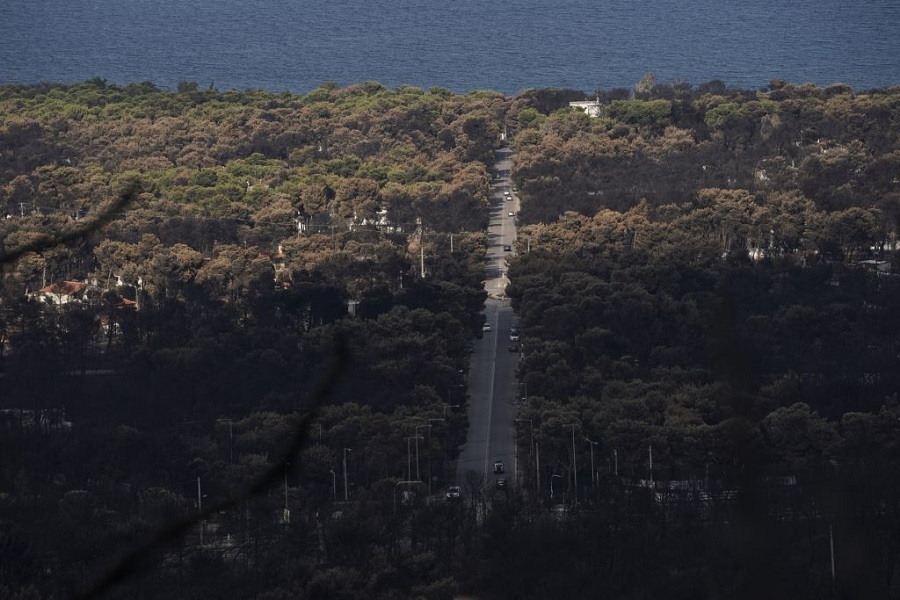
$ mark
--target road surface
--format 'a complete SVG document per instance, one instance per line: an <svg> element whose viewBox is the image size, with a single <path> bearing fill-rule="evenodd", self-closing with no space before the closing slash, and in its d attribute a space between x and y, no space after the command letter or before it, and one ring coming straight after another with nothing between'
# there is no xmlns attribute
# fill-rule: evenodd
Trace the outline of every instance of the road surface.
<svg viewBox="0 0 900 600"><path fill-rule="evenodd" d="M519 353L510 350L509 329L516 319L505 295L506 277L506 258L514 252L504 250L504 246L515 246L515 218L508 215L518 213L519 203L514 192L508 200L503 193L513 188L508 176L511 169L511 149L503 148L496 152L495 175L492 193L485 284L489 296L485 304L485 317L492 331L483 333L483 338L476 342L470 365L468 384L469 399L467 439L457 463L456 482L466 487L468 471L483 473L490 487L498 476L493 473L493 462L499 460L506 466L504 475L511 486L514 480L516 464L514 400L517 396L515 374Z"/></svg>

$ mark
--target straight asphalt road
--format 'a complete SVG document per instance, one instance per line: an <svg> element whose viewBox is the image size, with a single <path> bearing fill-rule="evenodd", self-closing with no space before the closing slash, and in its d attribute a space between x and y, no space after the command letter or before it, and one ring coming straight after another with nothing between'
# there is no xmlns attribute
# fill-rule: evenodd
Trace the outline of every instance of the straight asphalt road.
<svg viewBox="0 0 900 600"><path fill-rule="evenodd" d="M518 212L519 204L508 175L512 165L510 148L497 150L490 211L489 243L485 273L485 288L489 296L485 304L485 317L492 330L483 332L483 338L477 341L472 355L468 379L469 404L468 409L469 425L466 442L457 463L456 484L467 486L467 472L483 474L492 491L496 478L505 477L511 487L514 483L516 463L514 400L518 397L515 378L519 352L510 350L509 328L515 323L515 316L505 295L506 278L506 259L515 252L504 250L504 246L514 246L516 232L514 215ZM503 475L494 475L493 464L498 460L504 462L505 470ZM511 192L509 199L504 195L505 190Z"/></svg>

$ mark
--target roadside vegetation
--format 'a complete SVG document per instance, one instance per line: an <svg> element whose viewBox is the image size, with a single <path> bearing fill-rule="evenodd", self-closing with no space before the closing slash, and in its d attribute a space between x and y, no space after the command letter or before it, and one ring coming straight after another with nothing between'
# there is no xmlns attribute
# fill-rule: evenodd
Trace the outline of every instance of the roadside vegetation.
<svg viewBox="0 0 900 600"><path fill-rule="evenodd" d="M697 88L646 81L630 95L602 94L599 118L561 107L540 115L521 109L514 174L522 200L517 258L510 264L508 293L519 316L524 354L519 373L527 398L520 409L519 448L539 443L542 484L558 473L557 490L565 488L566 534L544 553L569 550L557 582L577 580L588 597L613 597L896 597L898 485L888 474L898 466L900 264L897 254L900 95L894 89L855 93L845 86L819 87L772 82L764 91L730 90L714 81ZM504 558L508 573L526 573L545 530L529 530ZM527 590L538 582L516 579ZM580 561L590 555L592 570Z"/></svg>
<svg viewBox="0 0 900 600"><path fill-rule="evenodd" d="M896 596L900 488L889 475L899 462L897 225L900 218L900 92L772 82L761 91L734 90L721 83L657 83L649 75L630 91L527 90L516 96L380 85L323 86L305 95L205 90L187 81L170 93L147 82L120 87L98 79L78 85L0 86L0 237L3 251L0 314L0 598L72 598L102 575L107 565L165 524L232 495L264 470L279 469L281 485L195 526L142 559L131 576L105 591L108 597L322 598L583 597L822 597L832 592L857 597ZM443 501L458 448L465 439L467 344L481 334L491 163L504 133L516 153L513 177L521 202L516 258L509 259L509 296L518 314L521 339L519 434L522 488L497 492L476 478L462 483L460 501ZM315 406L314 392L342 342L351 356L326 406ZM316 410L300 456L284 457L284 443L309 411ZM600 116L593 119L567 103L587 98L600 102ZM470 508L477 504L491 507L480 524Z"/></svg>

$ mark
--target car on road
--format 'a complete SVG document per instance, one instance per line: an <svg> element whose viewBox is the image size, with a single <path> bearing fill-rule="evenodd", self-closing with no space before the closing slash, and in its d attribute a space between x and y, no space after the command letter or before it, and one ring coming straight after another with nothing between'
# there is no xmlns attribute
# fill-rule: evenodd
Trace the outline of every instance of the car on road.
<svg viewBox="0 0 900 600"><path fill-rule="evenodd" d="M508 217L514 217L515 215L516 214L512 211L510 211L506 214L508 214Z"/></svg>
<svg viewBox="0 0 900 600"><path fill-rule="evenodd" d="M510 328L509 333L509 340L513 342L518 342L519 340L519 331L517 327L514 326Z"/></svg>
<svg viewBox="0 0 900 600"><path fill-rule="evenodd" d="M499 478L495 480L495 485L497 489L506 489L507 487L507 479L505 478Z"/></svg>
<svg viewBox="0 0 900 600"><path fill-rule="evenodd" d="M501 461L495 461L493 465L493 472L496 474L500 474L504 473L504 463Z"/></svg>
<svg viewBox="0 0 900 600"><path fill-rule="evenodd" d="M512 249L511 245L504 245L503 248L504 251L507 252L511 251Z"/></svg>
<svg viewBox="0 0 900 600"><path fill-rule="evenodd" d="M484 323L482 329L483 332L491 332L492 330L491 325L488 323Z"/></svg>
<svg viewBox="0 0 900 600"><path fill-rule="evenodd" d="M452 501L461 499L461 486L450 486L446 494L446 498L448 501Z"/></svg>
<svg viewBox="0 0 900 600"><path fill-rule="evenodd" d="M509 351L512 352L518 352L519 350L519 344L515 342L514 342L509 345Z"/></svg>

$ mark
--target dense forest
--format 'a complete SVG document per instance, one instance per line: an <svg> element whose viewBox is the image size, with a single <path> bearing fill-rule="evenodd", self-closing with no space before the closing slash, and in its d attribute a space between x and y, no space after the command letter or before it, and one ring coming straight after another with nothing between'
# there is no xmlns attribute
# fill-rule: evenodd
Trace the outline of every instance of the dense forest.
<svg viewBox="0 0 900 600"><path fill-rule="evenodd" d="M167 92L147 82L119 87L98 79L78 85L0 86L0 240L0 598L71 598L91 588L115 561L168 524L230 497L242 501L191 526L126 565L129 573L97 594L117 598L452 598L461 592L486 597L743 598L900 597L895 575L900 549L900 488L889 476L900 464L897 226L900 220L900 91L771 83L754 92L722 84L657 83L649 74L631 90L526 90L517 95L361 84L343 88L328 83L305 95L205 90L188 81ZM540 463L511 494L493 495L474 480L465 483L466 503L427 502L398 488L421 468L433 498L441 498L465 433L467 344L481 333L492 152L506 140L516 152L513 175L522 204L516 256L509 259L509 295L521 329L519 447L539 449ZM345 350L337 385L323 404L316 390ZM240 490L262 473L277 473L277 485L243 497ZM592 118L567 103L596 98L601 115ZM298 454L284 452L298 431L304 443ZM471 508L479 502L492 505L482 521Z"/></svg>

